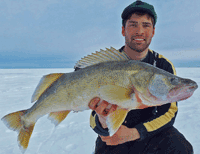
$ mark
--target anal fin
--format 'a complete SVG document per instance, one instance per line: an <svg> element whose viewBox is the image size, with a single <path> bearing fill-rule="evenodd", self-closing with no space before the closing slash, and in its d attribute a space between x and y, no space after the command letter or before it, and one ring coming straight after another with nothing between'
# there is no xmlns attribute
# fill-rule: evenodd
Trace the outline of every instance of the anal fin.
<svg viewBox="0 0 200 154"><path fill-rule="evenodd" d="M50 113L48 118L52 121L51 122L55 124L55 126L56 126L64 120L70 112L70 110L63 110L65 111L53 112Z"/></svg>

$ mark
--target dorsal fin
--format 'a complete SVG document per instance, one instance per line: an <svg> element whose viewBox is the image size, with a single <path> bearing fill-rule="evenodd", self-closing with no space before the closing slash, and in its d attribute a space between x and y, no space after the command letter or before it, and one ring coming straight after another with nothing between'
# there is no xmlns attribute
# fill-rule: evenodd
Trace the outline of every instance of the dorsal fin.
<svg viewBox="0 0 200 154"><path fill-rule="evenodd" d="M83 58L80 59L82 60L80 60L75 64L74 68L78 67L79 68L84 68L88 66L104 62L113 61L122 61L129 60L128 56L123 52L119 52L119 51L112 47L110 49L106 48L106 50L99 49L101 50L96 52L97 53L93 53L90 55L88 55Z"/></svg>

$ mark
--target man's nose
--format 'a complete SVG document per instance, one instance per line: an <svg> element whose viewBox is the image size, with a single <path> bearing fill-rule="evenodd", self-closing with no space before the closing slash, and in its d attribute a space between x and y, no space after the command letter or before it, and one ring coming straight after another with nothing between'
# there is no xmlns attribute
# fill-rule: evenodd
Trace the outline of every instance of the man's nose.
<svg viewBox="0 0 200 154"><path fill-rule="evenodd" d="M143 29L142 25L138 25L136 29L136 33L140 35L144 33L144 27Z"/></svg>

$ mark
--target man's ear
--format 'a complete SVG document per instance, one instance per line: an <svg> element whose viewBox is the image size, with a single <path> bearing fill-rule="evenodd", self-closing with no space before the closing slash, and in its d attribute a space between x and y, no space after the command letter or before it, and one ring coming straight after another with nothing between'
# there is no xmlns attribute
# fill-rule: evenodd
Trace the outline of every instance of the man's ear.
<svg viewBox="0 0 200 154"><path fill-rule="evenodd" d="M155 32L155 26L153 29L153 33L152 38L154 36Z"/></svg>
<svg viewBox="0 0 200 154"><path fill-rule="evenodd" d="M125 36L125 29L123 25L122 28L122 35Z"/></svg>

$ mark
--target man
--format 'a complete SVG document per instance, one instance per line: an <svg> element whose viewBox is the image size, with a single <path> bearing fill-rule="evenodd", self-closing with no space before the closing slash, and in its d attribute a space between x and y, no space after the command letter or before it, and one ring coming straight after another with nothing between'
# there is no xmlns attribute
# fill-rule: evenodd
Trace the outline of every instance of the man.
<svg viewBox="0 0 200 154"><path fill-rule="evenodd" d="M95 154L143 154L193 154L193 149L191 145L184 137L184 136L173 127L174 122L177 112L177 103L175 102L156 107L152 107L136 110L131 110L128 114L124 122L117 132L113 136L109 136L105 118L108 114L115 110L116 105L110 105L106 100L102 100L99 98L93 98L89 104L89 107L93 110L90 120L90 124L94 131L99 134L96 143ZM149 46L155 33L155 25L157 20L157 16L153 6L147 3L139 1L136 1L124 9L122 16L122 34L125 38L125 45L119 51L127 55L130 59L137 60L154 65L171 73L175 74L175 70L173 64L163 56L149 49Z"/></svg>

